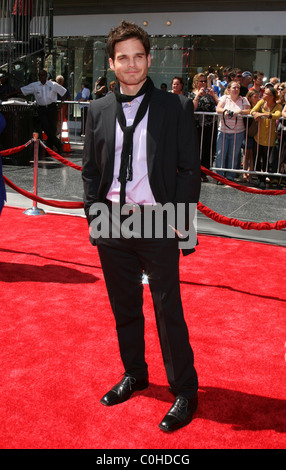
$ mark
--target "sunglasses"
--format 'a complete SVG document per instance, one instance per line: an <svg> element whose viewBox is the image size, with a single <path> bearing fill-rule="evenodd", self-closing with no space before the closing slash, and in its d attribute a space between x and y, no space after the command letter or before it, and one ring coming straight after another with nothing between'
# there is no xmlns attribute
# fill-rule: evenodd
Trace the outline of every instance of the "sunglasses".
<svg viewBox="0 0 286 470"><path fill-rule="evenodd" d="M201 80L198 82L203 83L207 83L207 80Z"/></svg>

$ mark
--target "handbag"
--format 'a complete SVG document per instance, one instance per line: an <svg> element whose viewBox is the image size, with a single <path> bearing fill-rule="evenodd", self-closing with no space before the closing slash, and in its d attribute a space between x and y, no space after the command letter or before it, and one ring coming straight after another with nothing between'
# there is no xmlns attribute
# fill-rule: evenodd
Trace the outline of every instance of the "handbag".
<svg viewBox="0 0 286 470"><path fill-rule="evenodd" d="M249 137L253 137L257 134L258 130L258 123L257 121L253 119L253 122L251 124L248 128L248 135Z"/></svg>

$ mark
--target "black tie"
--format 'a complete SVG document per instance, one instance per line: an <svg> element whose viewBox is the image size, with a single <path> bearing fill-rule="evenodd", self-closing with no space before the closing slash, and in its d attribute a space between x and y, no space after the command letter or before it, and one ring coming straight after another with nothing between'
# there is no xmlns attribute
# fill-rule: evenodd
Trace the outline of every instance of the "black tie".
<svg viewBox="0 0 286 470"><path fill-rule="evenodd" d="M126 185L127 181L132 181L133 177L132 161L133 147L133 136L135 129L146 113L151 97L154 85L151 79L148 76L143 85L137 94L133 96L124 95L120 93L120 86L118 82L116 84L114 90L117 102L117 118L123 133L123 143L122 147L120 168L118 180L121 184L120 191L120 208L125 204L126 194ZM134 120L132 126L126 126L126 120L122 106L122 102L129 102L137 97L144 95L144 97L138 109Z"/></svg>

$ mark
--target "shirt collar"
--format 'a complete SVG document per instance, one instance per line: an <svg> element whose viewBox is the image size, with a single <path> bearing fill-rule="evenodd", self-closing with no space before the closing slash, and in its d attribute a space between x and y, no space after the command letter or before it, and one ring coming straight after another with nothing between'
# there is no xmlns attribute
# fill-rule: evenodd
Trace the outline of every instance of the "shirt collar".
<svg viewBox="0 0 286 470"><path fill-rule="evenodd" d="M123 108L139 104L141 104L142 101L144 97L144 95L141 95L135 98L130 102L126 102L122 103Z"/></svg>

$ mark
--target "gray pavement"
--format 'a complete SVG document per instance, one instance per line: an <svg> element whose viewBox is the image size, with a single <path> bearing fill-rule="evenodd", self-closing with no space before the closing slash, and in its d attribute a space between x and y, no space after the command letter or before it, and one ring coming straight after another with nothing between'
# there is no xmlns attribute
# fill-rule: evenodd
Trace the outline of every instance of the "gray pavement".
<svg viewBox="0 0 286 470"><path fill-rule="evenodd" d="M218 186L213 178L209 177L209 183L202 183L200 202L206 206L224 216L238 219L242 221L265 222L273 222L286 219L286 195L278 196L269 196L242 192L227 186ZM80 171L67 166L51 158L46 158L46 153L42 150L39 155L38 176L38 196L47 199L52 199L60 201L83 201L83 191ZM215 235L281 245L286 247L286 230L244 230L238 227L227 226L213 221L198 211L197 222L198 232L202 234ZM17 186L29 192L33 192L34 171L33 164L28 162L24 165L18 163L14 164L14 156L2 158L3 174ZM6 185L7 195L7 205L27 209L33 207L33 201L21 195ZM76 215L84 217L84 209L72 209L56 208L38 203L37 207L43 209L46 213L53 212ZM72 152L63 156L79 166L82 161L82 146L72 147Z"/></svg>

